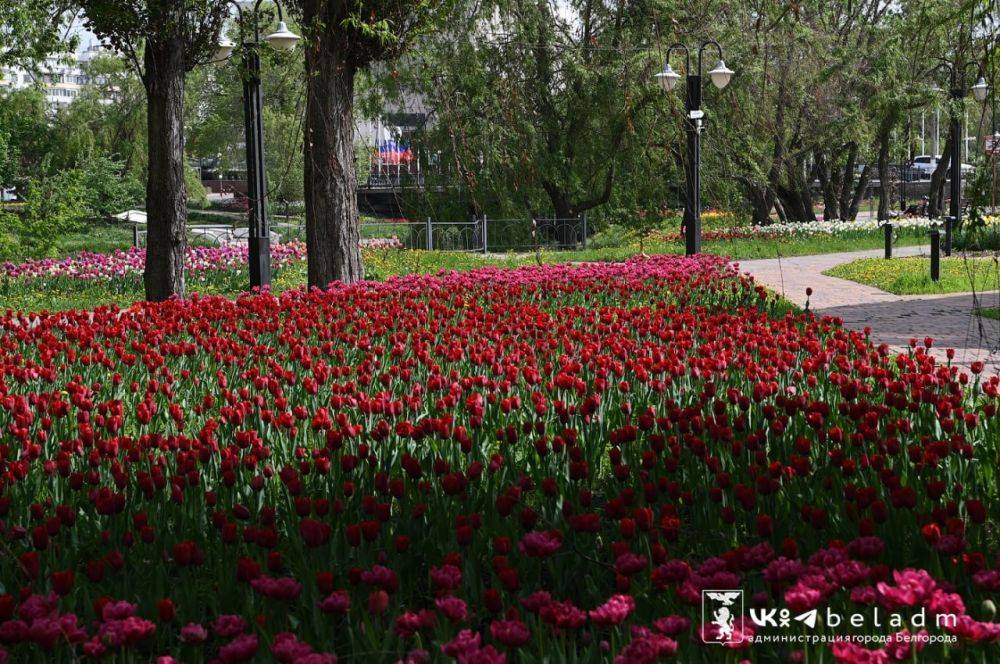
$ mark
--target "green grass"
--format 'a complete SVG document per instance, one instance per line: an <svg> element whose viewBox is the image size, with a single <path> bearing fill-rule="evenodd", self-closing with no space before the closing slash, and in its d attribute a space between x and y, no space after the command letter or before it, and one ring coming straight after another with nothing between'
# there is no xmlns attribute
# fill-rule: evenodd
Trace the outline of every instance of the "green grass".
<svg viewBox="0 0 1000 664"><path fill-rule="evenodd" d="M58 258L83 251L89 251L97 253L109 253L117 249L126 249L133 244L132 226L122 223L97 222L89 225L82 231L64 236L58 243L56 251Z"/></svg>
<svg viewBox="0 0 1000 664"><path fill-rule="evenodd" d="M1000 308L996 307L991 308L981 308L977 310L977 314L981 317L988 318L996 320L1000 320Z"/></svg>
<svg viewBox="0 0 1000 664"><path fill-rule="evenodd" d="M942 258L940 279L937 283L930 279L929 257L907 257L888 260L876 258L859 260L837 266L825 272L824 274L872 286L891 293L902 295L950 293L997 290L1000 286L1000 270L995 258Z"/></svg>

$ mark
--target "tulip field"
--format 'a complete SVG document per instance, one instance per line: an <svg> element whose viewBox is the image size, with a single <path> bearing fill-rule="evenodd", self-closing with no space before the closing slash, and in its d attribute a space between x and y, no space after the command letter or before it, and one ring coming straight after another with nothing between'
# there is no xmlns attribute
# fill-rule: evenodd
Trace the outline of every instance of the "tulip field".
<svg viewBox="0 0 1000 664"><path fill-rule="evenodd" d="M1000 572L997 519L1000 508L1000 379L934 362L923 339L901 356L828 318L791 310L719 257L656 256L616 263L500 268L400 277L319 291L217 297L57 313L0 314L0 662L443 662L793 662L998 661ZM745 598L732 615L733 639L718 639L719 621L705 618L703 590L742 590ZM829 626L827 612L926 616L924 623ZM768 609L820 613L818 625L761 626L750 615ZM761 637L778 634L807 637L835 633L827 641L769 642Z"/></svg>

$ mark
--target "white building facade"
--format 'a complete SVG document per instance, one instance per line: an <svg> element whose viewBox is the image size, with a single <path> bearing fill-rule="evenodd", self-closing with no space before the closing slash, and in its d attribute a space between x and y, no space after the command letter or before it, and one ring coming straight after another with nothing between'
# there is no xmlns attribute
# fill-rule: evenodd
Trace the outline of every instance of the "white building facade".
<svg viewBox="0 0 1000 664"><path fill-rule="evenodd" d="M94 44L79 53L65 53L50 56L38 66L37 71L16 67L0 69L0 90L14 90L37 87L43 91L50 110L55 111L71 104L85 86L92 83L86 71L86 64L96 57L108 51L98 44Z"/></svg>

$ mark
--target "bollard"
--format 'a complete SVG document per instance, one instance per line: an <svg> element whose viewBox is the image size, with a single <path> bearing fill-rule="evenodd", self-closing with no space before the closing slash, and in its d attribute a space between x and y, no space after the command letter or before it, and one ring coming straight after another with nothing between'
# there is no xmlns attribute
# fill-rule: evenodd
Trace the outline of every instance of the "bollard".
<svg viewBox="0 0 1000 664"><path fill-rule="evenodd" d="M428 216L426 219L426 247L428 251L433 250L432 225L431 218Z"/></svg>
<svg viewBox="0 0 1000 664"><path fill-rule="evenodd" d="M945 218L945 236L943 252L945 256L951 256L952 250L952 239L953 229L955 221L955 217L949 216Z"/></svg>
<svg viewBox="0 0 1000 664"><path fill-rule="evenodd" d="M931 279L936 282L940 280L940 232L937 228L930 231L931 250L930 265Z"/></svg>
<svg viewBox="0 0 1000 664"><path fill-rule="evenodd" d="M893 229L892 224L887 222L883 225L884 237L884 259L892 259L892 233Z"/></svg>

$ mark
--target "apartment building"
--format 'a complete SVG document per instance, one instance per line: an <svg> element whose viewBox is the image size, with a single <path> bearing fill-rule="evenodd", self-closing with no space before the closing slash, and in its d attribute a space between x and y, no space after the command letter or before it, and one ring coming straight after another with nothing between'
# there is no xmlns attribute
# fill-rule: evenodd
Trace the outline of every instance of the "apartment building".
<svg viewBox="0 0 1000 664"><path fill-rule="evenodd" d="M86 64L94 58L107 52L100 44L95 43L77 53L63 53L50 56L34 70L30 70L17 67L0 69L0 89L22 89L36 86L42 88L49 108L54 111L67 106L78 96L83 88L91 83L86 71Z"/></svg>

